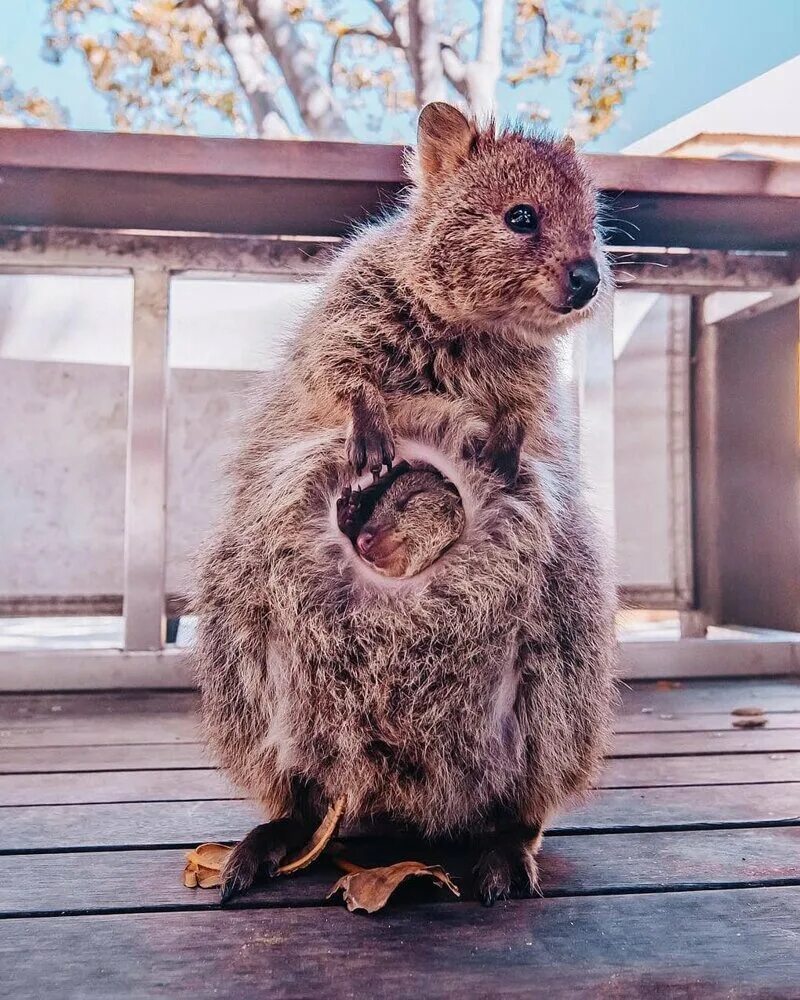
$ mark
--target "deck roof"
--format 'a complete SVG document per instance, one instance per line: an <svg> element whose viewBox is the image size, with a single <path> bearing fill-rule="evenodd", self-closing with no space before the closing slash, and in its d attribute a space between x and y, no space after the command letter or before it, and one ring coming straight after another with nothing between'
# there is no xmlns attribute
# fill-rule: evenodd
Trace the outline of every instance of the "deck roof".
<svg viewBox="0 0 800 1000"><path fill-rule="evenodd" d="M142 230L335 237L347 232L353 224L391 206L404 181L401 146L288 140L274 141L38 130L0 129L0 225L47 226L51 225ZM630 224L634 245L751 250L800 249L800 164L759 161L722 161L614 155L590 155L590 163L599 187L612 198L613 214Z"/></svg>

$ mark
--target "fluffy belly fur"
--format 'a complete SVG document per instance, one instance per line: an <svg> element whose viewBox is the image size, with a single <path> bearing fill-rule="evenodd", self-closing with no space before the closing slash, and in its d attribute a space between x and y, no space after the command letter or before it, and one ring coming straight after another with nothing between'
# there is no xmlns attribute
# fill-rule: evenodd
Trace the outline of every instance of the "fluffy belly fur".
<svg viewBox="0 0 800 1000"><path fill-rule="evenodd" d="M300 773L315 782L330 802L345 794L351 811L357 815L384 814L437 831L467 826L471 819L510 797L514 782L522 776L522 745L514 711L518 667L514 632L500 621L484 630L480 651L464 635L460 616L415 616L413 608L399 608L396 597L381 612L370 602L340 620L336 644L357 651L357 661L344 670L329 657L329 646L310 639L274 650L279 671L276 704L284 707L271 721L264 747L287 773Z"/></svg>
<svg viewBox="0 0 800 1000"><path fill-rule="evenodd" d="M197 604L200 622L196 661L208 738L231 775L274 816L282 813L294 779L312 783L328 801L345 794L352 818L384 813L433 835L479 826L504 806L537 820L589 782L604 748L611 695L612 605L581 506L557 470L528 458L513 494L502 490L490 475L458 460L460 441L440 438L430 450L405 441L399 456L431 460L459 487L468 521L462 538L431 567L410 581L392 581L364 571L330 514L344 476L341 441L332 431L273 455L263 466L257 490L241 497L205 558Z"/></svg>

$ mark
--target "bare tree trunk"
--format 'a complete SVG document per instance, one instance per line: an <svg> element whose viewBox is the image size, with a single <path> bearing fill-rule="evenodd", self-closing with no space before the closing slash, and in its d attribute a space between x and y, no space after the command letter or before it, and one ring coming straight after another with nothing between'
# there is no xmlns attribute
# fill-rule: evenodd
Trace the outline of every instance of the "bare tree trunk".
<svg viewBox="0 0 800 1000"><path fill-rule="evenodd" d="M447 100L446 83L442 61L441 38L436 18L435 0L408 0L408 47L406 53L414 84L417 103L420 107L428 102Z"/></svg>
<svg viewBox="0 0 800 1000"><path fill-rule="evenodd" d="M287 14L282 0L242 0L279 67L304 123L313 137L325 139L342 139L350 137L350 132L338 103L328 83L319 71L315 54L306 44L294 23Z"/></svg>
<svg viewBox="0 0 800 1000"><path fill-rule="evenodd" d="M466 66L465 81L468 100L473 111L478 116L487 116L493 114L496 106L496 92L502 69L502 46L504 15L504 0L482 0L480 34L477 59Z"/></svg>
<svg viewBox="0 0 800 1000"><path fill-rule="evenodd" d="M263 38L254 32L252 19L235 0L203 0L203 6L211 18L218 37L230 56L239 82L248 102L257 133L261 138L289 138L292 132L275 102L272 83L264 68L268 53Z"/></svg>

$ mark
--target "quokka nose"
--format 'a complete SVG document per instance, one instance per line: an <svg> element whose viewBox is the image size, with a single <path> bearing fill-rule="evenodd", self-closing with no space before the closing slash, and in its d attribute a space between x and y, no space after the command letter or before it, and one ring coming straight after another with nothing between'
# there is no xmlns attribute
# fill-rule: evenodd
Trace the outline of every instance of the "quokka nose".
<svg viewBox="0 0 800 1000"><path fill-rule="evenodd" d="M586 305L595 295L600 281L600 275L595 261L590 257L573 262L568 269L568 277L569 287L568 302L572 308L579 309Z"/></svg>
<svg viewBox="0 0 800 1000"><path fill-rule="evenodd" d="M376 537L376 533L365 528L358 536L356 545L359 551L362 555L367 555L371 550L374 544Z"/></svg>

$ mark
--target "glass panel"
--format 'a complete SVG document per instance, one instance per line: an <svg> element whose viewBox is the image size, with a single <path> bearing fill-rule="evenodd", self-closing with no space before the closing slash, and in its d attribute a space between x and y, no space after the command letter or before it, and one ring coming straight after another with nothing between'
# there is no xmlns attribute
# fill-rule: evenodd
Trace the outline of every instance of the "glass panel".
<svg viewBox="0 0 800 1000"><path fill-rule="evenodd" d="M273 370L286 337L314 296L317 286L307 281L244 280L180 277L173 279L170 309L170 366L167 563L167 594L185 594L195 552L216 518L223 486L224 465L239 441L241 416L251 397L250 392L262 373ZM184 622L179 637L186 635Z"/></svg>
<svg viewBox="0 0 800 1000"><path fill-rule="evenodd" d="M3 471L0 481L0 612L5 615L44 615L82 608L88 613L107 610L122 593L127 391L133 283L129 277L0 275L0 449ZM65 619L36 622L31 616L27 622L0 618L0 645L34 648L37 644L73 646L82 629L86 645L117 645L122 632L118 622Z"/></svg>

